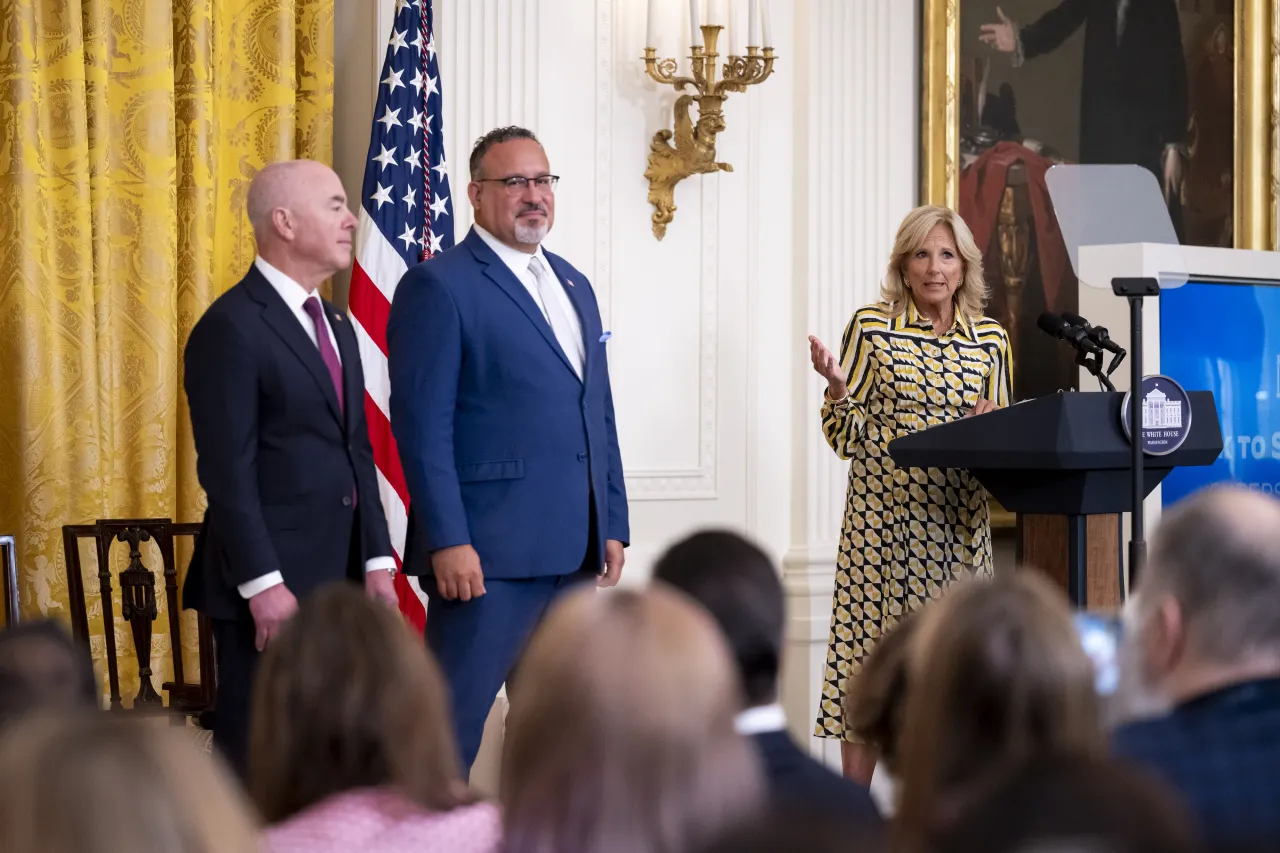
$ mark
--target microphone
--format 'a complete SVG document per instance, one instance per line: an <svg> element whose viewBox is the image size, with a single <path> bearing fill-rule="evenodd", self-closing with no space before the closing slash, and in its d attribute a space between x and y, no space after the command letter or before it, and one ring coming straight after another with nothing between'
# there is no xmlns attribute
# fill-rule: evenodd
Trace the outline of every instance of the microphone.
<svg viewBox="0 0 1280 853"><path fill-rule="evenodd" d="M1062 316L1049 312L1043 312L1036 321L1040 329L1055 338L1062 340L1072 347L1086 354L1097 355L1101 358L1102 348L1090 338L1084 328L1069 322Z"/></svg>
<svg viewBox="0 0 1280 853"><path fill-rule="evenodd" d="M1105 327L1093 327L1082 317L1065 311L1062 316L1066 322L1073 324L1082 329L1089 338L1103 349L1114 354L1112 359L1106 370L1108 376L1116 370L1126 356L1126 350L1114 341L1110 339L1108 331Z"/></svg>

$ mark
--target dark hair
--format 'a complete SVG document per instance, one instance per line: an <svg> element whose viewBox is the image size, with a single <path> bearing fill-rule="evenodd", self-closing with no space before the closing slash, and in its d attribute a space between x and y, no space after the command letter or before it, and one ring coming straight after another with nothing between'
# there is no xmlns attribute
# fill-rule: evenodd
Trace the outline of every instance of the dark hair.
<svg viewBox="0 0 1280 853"><path fill-rule="evenodd" d="M701 853L776 853L781 850L793 853L878 853L888 850L882 827L811 804L802 806L788 804L773 807L749 821L741 823L709 845L701 849Z"/></svg>
<svg viewBox="0 0 1280 853"><path fill-rule="evenodd" d="M60 623L50 619L20 623L0 633L0 729L26 713L53 710L94 709L99 706L99 688L89 650L84 645L77 643ZM39 654L41 647L52 654Z"/></svg>
<svg viewBox="0 0 1280 853"><path fill-rule="evenodd" d="M530 140L540 145L541 143L533 132L525 128L517 126L505 126L490 131L478 139L473 147L469 160L469 167L471 179L475 181L483 178L482 162L484 157L493 146L507 142L522 139Z"/></svg>
<svg viewBox="0 0 1280 853"><path fill-rule="evenodd" d="M986 580L969 580L954 584L945 597L920 612L922 621L909 651L908 685L900 746L900 799L896 816L897 848L912 853L929 848L934 836L1008 773L1028 760L1045 755L1094 757L1105 755L1106 745L1092 664L1080 642L1065 595L1037 571L1020 571Z"/></svg>
<svg viewBox="0 0 1280 853"><path fill-rule="evenodd" d="M1097 850L1109 853L1189 853L1197 849L1193 827L1175 795L1161 783L1141 771L1110 760L1079 757L1053 756L1033 760L1011 772L958 818L955 824L941 834L934 849L940 853L1010 853L1035 849L1059 849L1056 843L1071 842L1071 850Z"/></svg>
<svg viewBox="0 0 1280 853"><path fill-rule="evenodd" d="M905 615L878 640L858 673L847 680L843 700L842 713L845 729L879 750L881 758L891 772L896 773L900 739L909 679L908 675L911 647L920 619L918 611Z"/></svg>
<svg viewBox="0 0 1280 853"><path fill-rule="evenodd" d="M308 599L266 648L255 683L251 731L250 788L265 821L274 824L332 795L362 787L394 786L410 800L429 810L446 810L465 802L443 678L424 644L410 633L399 614L385 605L373 601L354 585L340 583L321 590Z"/></svg>
<svg viewBox="0 0 1280 853"><path fill-rule="evenodd" d="M715 620L728 642L740 676L747 707L775 701L785 618L785 601L782 586L773 564L760 548L735 533L724 531L706 531L695 534L671 547L659 560L654 570L654 579L677 588L703 606Z"/></svg>

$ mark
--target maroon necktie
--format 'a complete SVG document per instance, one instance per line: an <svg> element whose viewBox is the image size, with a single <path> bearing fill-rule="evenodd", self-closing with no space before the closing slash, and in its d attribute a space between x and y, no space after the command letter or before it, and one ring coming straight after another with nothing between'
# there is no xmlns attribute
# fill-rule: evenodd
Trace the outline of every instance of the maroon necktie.
<svg viewBox="0 0 1280 853"><path fill-rule="evenodd" d="M345 408L342 378L342 368L329 336L328 328L323 318L323 310L319 299L313 295L306 299L303 304L303 308L315 324L317 344L320 354L332 380L336 394L340 413L345 415Z"/></svg>

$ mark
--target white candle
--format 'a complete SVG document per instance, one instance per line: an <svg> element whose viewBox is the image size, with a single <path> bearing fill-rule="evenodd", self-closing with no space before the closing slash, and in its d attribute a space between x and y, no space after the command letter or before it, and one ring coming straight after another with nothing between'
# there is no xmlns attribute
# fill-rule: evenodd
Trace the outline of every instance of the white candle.
<svg viewBox="0 0 1280 853"><path fill-rule="evenodd" d="M761 45L760 38L759 0L748 0L749 10L748 45L757 47Z"/></svg>
<svg viewBox="0 0 1280 853"><path fill-rule="evenodd" d="M773 47L771 32L770 0L759 0L762 12L763 32L763 42L762 47Z"/></svg>
<svg viewBox="0 0 1280 853"><path fill-rule="evenodd" d="M743 30L739 23L738 11L741 5L736 2L731 2L728 7L725 25L728 30L729 41L728 46L729 56L743 56L745 52L741 43Z"/></svg>
<svg viewBox="0 0 1280 853"><path fill-rule="evenodd" d="M699 0L689 0L689 16L691 32L691 45L695 47L703 47L704 45L700 28L701 20L701 14L699 6Z"/></svg>
<svg viewBox="0 0 1280 853"><path fill-rule="evenodd" d="M647 32L645 46L647 48L657 48L657 17L655 7L657 0L648 0Z"/></svg>

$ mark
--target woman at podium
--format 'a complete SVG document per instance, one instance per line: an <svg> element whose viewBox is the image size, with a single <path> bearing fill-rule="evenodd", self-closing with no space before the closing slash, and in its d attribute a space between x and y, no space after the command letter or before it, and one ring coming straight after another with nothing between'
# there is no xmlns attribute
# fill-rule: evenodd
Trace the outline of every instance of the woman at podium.
<svg viewBox="0 0 1280 853"><path fill-rule="evenodd" d="M987 294L980 252L964 220L947 208L927 205L910 212L899 227L878 302L855 311L844 332L838 361L817 337L810 337L812 367L828 382L821 409L824 437L838 456L851 462L836 576L830 643L815 735L841 739L845 774L869 784L876 758L873 749L854 742L841 717L842 695L877 640L904 616L941 595L954 580L971 574L990 575L992 568L990 517L986 491L967 471L899 468L888 454L888 444L900 436L1009 405L1012 386L1009 340L1002 326L982 314Z"/></svg>

